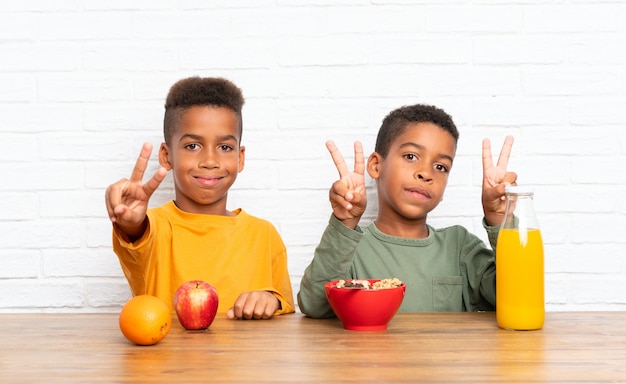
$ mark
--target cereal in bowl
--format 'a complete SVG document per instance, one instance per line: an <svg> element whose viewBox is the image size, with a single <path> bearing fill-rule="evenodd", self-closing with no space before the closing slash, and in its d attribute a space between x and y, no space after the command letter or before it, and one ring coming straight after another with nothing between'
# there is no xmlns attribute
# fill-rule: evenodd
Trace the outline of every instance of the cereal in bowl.
<svg viewBox="0 0 626 384"><path fill-rule="evenodd" d="M336 285L337 288L349 288L372 289L377 289L394 288L398 287L402 285L402 281L397 278L386 278L373 283L373 284L366 280L361 279L343 280L339 280Z"/></svg>
<svg viewBox="0 0 626 384"><path fill-rule="evenodd" d="M395 288L401 286L403 283L400 279L396 278L386 278L388 279L383 279L378 281L373 284L373 289Z"/></svg>

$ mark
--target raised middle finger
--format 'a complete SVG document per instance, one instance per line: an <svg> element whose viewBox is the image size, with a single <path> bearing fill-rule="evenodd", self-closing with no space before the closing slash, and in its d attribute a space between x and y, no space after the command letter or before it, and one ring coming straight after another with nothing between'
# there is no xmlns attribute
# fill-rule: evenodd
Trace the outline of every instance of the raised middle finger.
<svg viewBox="0 0 626 384"><path fill-rule="evenodd" d="M507 136L503 144L497 163L497 167L500 168L505 169L508 165L508 163L512 149L513 142L514 140L512 136Z"/></svg>

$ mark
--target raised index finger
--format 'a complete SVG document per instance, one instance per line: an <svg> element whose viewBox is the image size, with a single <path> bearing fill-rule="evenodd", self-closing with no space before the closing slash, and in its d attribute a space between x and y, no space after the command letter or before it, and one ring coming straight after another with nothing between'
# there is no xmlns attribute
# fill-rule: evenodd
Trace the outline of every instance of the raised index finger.
<svg viewBox="0 0 626 384"><path fill-rule="evenodd" d="M512 136L506 136L505 140L498 159L497 166L499 168L506 169L510 156L512 149L513 142L514 140Z"/></svg>
<svg viewBox="0 0 626 384"><path fill-rule="evenodd" d="M482 146L482 157L483 171L485 170L493 167L492 150L491 152L490 140L488 139L483 139Z"/></svg>
<svg viewBox="0 0 626 384"><path fill-rule="evenodd" d="M141 182L146 169L147 169L148 164L152 149L152 144L148 142L144 143L129 180L132 182Z"/></svg>
<svg viewBox="0 0 626 384"><path fill-rule="evenodd" d="M330 140L326 142L326 146L329 151L335 165L338 171L341 179L342 178L350 173L348 168L342 155L337 147L334 142Z"/></svg>

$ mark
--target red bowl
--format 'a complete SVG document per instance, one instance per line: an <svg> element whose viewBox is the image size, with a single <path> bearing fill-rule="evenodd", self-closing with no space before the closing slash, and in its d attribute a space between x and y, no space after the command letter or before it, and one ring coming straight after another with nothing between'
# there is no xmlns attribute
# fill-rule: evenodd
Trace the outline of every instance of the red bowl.
<svg viewBox="0 0 626 384"><path fill-rule="evenodd" d="M326 296L331 307L336 315L342 323L344 328L349 330L370 331L386 330L390 321L400 307L404 297L406 286L404 283L397 287L392 288L372 289L346 288L340 288L336 287L338 281L331 281L324 284ZM379 281L378 279L370 279L369 282L372 283Z"/></svg>

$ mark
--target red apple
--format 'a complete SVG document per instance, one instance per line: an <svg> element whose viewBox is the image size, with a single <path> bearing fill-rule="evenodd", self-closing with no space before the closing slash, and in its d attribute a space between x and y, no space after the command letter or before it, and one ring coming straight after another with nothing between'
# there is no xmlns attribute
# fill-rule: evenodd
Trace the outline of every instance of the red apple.
<svg viewBox="0 0 626 384"><path fill-rule="evenodd" d="M174 308L181 325L188 330L196 330L208 328L214 320L218 306L218 295L216 289L208 283L200 280L194 280L183 283L177 290L174 296Z"/></svg>

